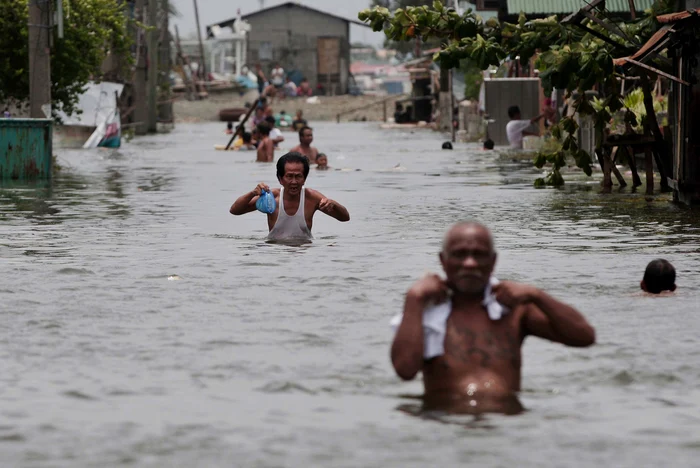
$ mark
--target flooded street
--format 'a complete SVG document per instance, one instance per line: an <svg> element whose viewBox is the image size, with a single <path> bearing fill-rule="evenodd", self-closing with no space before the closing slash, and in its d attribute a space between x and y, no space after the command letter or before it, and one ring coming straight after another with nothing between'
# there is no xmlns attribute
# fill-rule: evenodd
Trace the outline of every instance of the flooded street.
<svg viewBox="0 0 700 468"><path fill-rule="evenodd" d="M173 133L136 139L119 150L58 150L61 172L49 186L6 183L0 187L0 315L0 458L6 467L234 467L603 466L628 467L695 466L700 455L700 214L668 203L670 196L623 193L601 195L597 179L576 178L561 190L532 188L540 170L481 151L478 145L457 144L454 151L441 151L441 137L429 131L380 131L377 124L315 124L315 146L328 155L332 171L312 171L306 184L347 206L351 222L342 224L320 213L314 218L314 243L300 247L266 244L266 216L257 212L238 218L227 213L234 199L262 182L277 186L273 166L253 163L254 154L214 151L212 145L227 143L222 124L180 125ZM521 401L528 411L520 416L415 416L423 384L398 380L389 363L390 317L402 308L404 291L424 272L440 268L437 255L443 233L453 222L473 218L493 229L499 254L497 277L536 284L577 307L597 329L597 345L577 350L531 338L525 344ZM657 257L667 258L678 269L678 291L673 297L649 298L638 293L645 264ZM284 149L296 145L296 134L285 133Z"/></svg>

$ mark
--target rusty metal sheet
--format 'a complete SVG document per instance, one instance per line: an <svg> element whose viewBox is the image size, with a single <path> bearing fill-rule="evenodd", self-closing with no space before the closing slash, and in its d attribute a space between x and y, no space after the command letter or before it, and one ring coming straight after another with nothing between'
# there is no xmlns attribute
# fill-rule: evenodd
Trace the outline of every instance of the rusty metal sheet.
<svg viewBox="0 0 700 468"><path fill-rule="evenodd" d="M0 180L50 179L52 171L52 120L48 119L0 119Z"/></svg>
<svg viewBox="0 0 700 468"><path fill-rule="evenodd" d="M662 24L672 23L687 19L691 17L697 17L700 12L700 8L697 9L679 12L672 13L658 16L657 21Z"/></svg>

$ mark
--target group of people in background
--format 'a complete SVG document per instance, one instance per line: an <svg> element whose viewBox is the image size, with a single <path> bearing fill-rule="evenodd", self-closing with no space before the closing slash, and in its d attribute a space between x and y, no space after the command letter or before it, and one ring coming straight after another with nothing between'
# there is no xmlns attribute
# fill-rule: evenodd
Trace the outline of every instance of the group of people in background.
<svg viewBox="0 0 700 468"><path fill-rule="evenodd" d="M255 67L256 69L257 85L260 96L273 100L277 98L282 100L286 98L297 97L308 97L313 96L314 92L309 82L305 77L301 79L298 85L286 73L282 66L278 62L274 65L270 73L269 80L264 72L261 64L257 63Z"/></svg>
<svg viewBox="0 0 700 468"><path fill-rule="evenodd" d="M244 128L232 145L233 151L257 151L257 162L274 162L274 149L279 149L281 143L286 140L281 128L297 132L299 137L299 144L290 150L293 152L297 152L307 157L309 163L317 165L317 169L321 170L328 169L328 159L326 155L318 152L316 148L312 146L313 138L313 129L308 126L308 122L304 119L302 110L297 111L294 119L283 110L275 114L267 98L263 97L257 101L257 106L253 114L246 123ZM235 131L232 122L227 123L226 134L232 135Z"/></svg>

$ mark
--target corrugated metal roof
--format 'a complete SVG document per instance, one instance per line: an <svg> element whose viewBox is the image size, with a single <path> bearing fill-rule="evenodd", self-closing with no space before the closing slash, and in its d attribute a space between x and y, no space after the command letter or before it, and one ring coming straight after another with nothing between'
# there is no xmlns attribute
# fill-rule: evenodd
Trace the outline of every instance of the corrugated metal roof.
<svg viewBox="0 0 700 468"><path fill-rule="evenodd" d="M575 12L586 6L589 2L582 0L507 0L507 6L509 14L516 15L523 11L526 14L567 14ZM606 0L606 10L614 13L629 12L629 5L628 0ZM635 8L637 12L643 11L653 6L654 0L634 0Z"/></svg>

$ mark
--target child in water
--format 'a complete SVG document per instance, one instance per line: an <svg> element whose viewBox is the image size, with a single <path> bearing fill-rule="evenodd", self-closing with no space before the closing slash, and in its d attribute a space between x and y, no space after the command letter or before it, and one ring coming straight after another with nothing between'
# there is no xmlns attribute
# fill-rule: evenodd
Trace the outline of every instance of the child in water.
<svg viewBox="0 0 700 468"><path fill-rule="evenodd" d="M316 169L321 170L327 170L329 169L327 156L323 153L319 153L316 159L317 166Z"/></svg>
<svg viewBox="0 0 700 468"><path fill-rule="evenodd" d="M647 293L656 294L660 294L666 291L671 292L675 291L676 287L675 283L676 275L675 269L671 263L664 259L657 259L650 262L646 268L643 279L640 284L641 289Z"/></svg>
<svg viewBox="0 0 700 468"><path fill-rule="evenodd" d="M236 149L239 151L252 151L256 150L256 145L252 143L252 134L249 132L244 132L242 136L242 144Z"/></svg>

